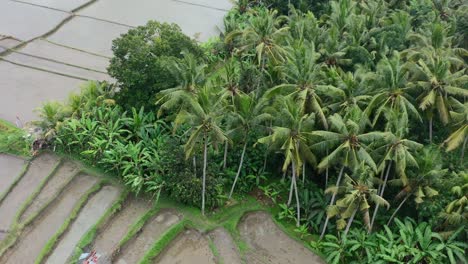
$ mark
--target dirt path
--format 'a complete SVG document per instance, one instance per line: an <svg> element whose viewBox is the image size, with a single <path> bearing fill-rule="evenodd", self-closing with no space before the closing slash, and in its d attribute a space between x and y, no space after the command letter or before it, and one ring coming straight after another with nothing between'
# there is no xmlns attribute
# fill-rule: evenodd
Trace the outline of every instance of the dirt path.
<svg viewBox="0 0 468 264"><path fill-rule="evenodd" d="M78 169L76 165L70 162L64 162L58 169L50 180L46 184L39 194L33 201L21 216L20 221L22 223L32 216L38 213L42 208L53 200L58 194L72 179L78 171Z"/></svg>
<svg viewBox="0 0 468 264"><path fill-rule="evenodd" d="M3 201L0 206L0 230L8 230L13 222L16 215L21 206L36 189L40 184L50 173L60 160L57 157L47 153L44 153L32 161L27 172L26 173L19 182L10 192Z"/></svg>
<svg viewBox="0 0 468 264"><path fill-rule="evenodd" d="M234 242L230 235L225 229L220 227L210 232L208 235L215 245L219 254L219 258L216 263L231 264L237 264L241 263L241 259L239 255L237 247Z"/></svg>
<svg viewBox="0 0 468 264"><path fill-rule="evenodd" d="M286 235L283 231L279 229L273 221L270 215L264 212L253 212L245 215L238 226L241 236L248 244L252 248L246 257L246 262L250 264L262 263L281 264L286 264L307 263L312 264L325 263L316 255L299 243Z"/></svg>
<svg viewBox="0 0 468 264"><path fill-rule="evenodd" d="M8 190L8 189L18 176L22 169L26 163L26 161L22 159L12 156L4 154L0 154L0 197L4 192Z"/></svg>
<svg viewBox="0 0 468 264"><path fill-rule="evenodd" d="M167 250L163 252L157 257L153 263L164 264L193 264L197 263L204 264L216 263L215 258L209 246L207 239L196 230L189 229L185 231L180 235L169 245Z"/></svg>
<svg viewBox="0 0 468 264"><path fill-rule="evenodd" d="M127 242L120 254L114 263L123 264L133 264L138 262L152 246L164 233L167 229L181 220L180 215L174 210L166 209L162 209L158 214L145 224L143 228L135 238Z"/></svg>
<svg viewBox="0 0 468 264"><path fill-rule="evenodd" d="M122 238L127 234L131 225L141 217L146 212L151 209L150 203L133 197L133 194L125 203L122 209L111 218L109 222L96 238L94 243L90 247L90 249L95 250L101 254L102 258L107 260L109 263Z"/></svg>
<svg viewBox="0 0 468 264"><path fill-rule="evenodd" d="M20 237L15 246L0 258L0 263L33 263L33 262L39 254L46 243L57 231L62 225L72 211L76 204L80 199L93 185L97 183L97 178L83 175L80 175L72 181L56 200L53 204L51 204L41 216L33 221Z"/></svg>
<svg viewBox="0 0 468 264"><path fill-rule="evenodd" d="M100 218L112 205L116 200L120 193L120 189L112 186L105 186L95 195L91 198L80 212L77 218L66 233L60 240L58 245L47 260L46 263L51 264L60 264L67 263L67 260L73 252L75 247L81 238Z"/></svg>

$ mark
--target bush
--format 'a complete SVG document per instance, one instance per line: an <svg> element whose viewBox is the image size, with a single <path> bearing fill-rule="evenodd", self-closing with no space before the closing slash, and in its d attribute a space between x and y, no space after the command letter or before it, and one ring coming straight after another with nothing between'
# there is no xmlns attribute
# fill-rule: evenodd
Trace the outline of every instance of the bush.
<svg viewBox="0 0 468 264"><path fill-rule="evenodd" d="M126 109L133 107L138 109L143 106L147 110L151 110L155 108L154 103L155 94L159 91L176 86L177 84L167 68L168 63L178 58L182 58L181 51L193 53L197 58L202 57L203 52L194 40L183 34L180 28L176 24L161 23L153 21L149 21L145 26L140 26L129 31L113 41L112 49L114 56L111 60L108 70L110 75L117 79L120 90L117 94L116 101Z"/></svg>

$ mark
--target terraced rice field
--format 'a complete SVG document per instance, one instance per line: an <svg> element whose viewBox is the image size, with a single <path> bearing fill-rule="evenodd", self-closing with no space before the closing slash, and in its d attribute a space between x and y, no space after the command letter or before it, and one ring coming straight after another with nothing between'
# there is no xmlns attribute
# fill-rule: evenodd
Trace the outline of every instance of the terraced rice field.
<svg viewBox="0 0 468 264"><path fill-rule="evenodd" d="M319 258L299 243L291 239L278 228L268 214L263 212L248 213L239 221L238 230L242 240L249 247L247 251L240 252L237 244L226 229L219 227L205 231L195 230L192 225L186 226L185 216L173 208L159 208L150 201L135 197L122 191L123 187L103 177L95 176L83 173L79 164L68 160L64 160L50 153L44 153L29 161L6 155L0 155L0 162L5 168L0 176L11 185L5 188L4 198L0 203L0 209L2 213L1 222L7 228L0 238L0 264L13 263L71 263L77 260L79 252L96 250L101 256L98 263L118 263L122 264L139 263L143 260L147 263L180 264L199 263L203 264L216 263L232 264L247 263L323 263ZM152 250L161 245L156 254L152 255Z"/></svg>

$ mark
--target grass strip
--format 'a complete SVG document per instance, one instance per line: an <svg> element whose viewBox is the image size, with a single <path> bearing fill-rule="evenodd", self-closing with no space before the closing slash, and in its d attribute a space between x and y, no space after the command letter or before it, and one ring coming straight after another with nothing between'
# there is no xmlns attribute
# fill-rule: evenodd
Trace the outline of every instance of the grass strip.
<svg viewBox="0 0 468 264"><path fill-rule="evenodd" d="M186 227L186 223L187 224L185 220L182 220L168 229L161 237L159 240L154 243L150 250L149 249L139 262L141 264L149 264L153 263L153 259L159 255Z"/></svg>
<svg viewBox="0 0 468 264"><path fill-rule="evenodd" d="M19 220L21 216L31 204L35 198L36 198L47 183L55 174L57 170L62 164L62 160L60 158L58 161L49 173L39 184L32 193L21 206L14 218L14 222L12 223L19 224Z"/></svg>
<svg viewBox="0 0 468 264"><path fill-rule="evenodd" d="M82 208L86 203L90 197L101 189L105 184L104 180L96 184L85 193L80 199L69 216L64 222L57 232L52 236L43 248L38 256L35 261L35 264L39 264L44 262L54 248L56 244L59 239L66 231L72 222L78 215Z"/></svg>
<svg viewBox="0 0 468 264"><path fill-rule="evenodd" d="M208 236L207 235L208 244L215 258L218 260L217 263L221 264L225 263L224 262L220 255L219 251L216 246L212 239Z"/></svg>
<svg viewBox="0 0 468 264"><path fill-rule="evenodd" d="M152 217L157 214L160 210L159 208L154 207L137 220L129 229L129 230L125 236L119 241L117 251L121 251L119 250L140 231L143 227L146 222Z"/></svg>
<svg viewBox="0 0 468 264"><path fill-rule="evenodd" d="M114 203L112 207L108 209L100 219L96 223L91 229L86 232L86 233L80 240L76 246L73 254L71 258L69 263L77 263L79 257L84 251L84 249L92 243L97 235L99 230L104 227L108 220L118 212L121 210L122 206L126 199L130 191L124 191Z"/></svg>

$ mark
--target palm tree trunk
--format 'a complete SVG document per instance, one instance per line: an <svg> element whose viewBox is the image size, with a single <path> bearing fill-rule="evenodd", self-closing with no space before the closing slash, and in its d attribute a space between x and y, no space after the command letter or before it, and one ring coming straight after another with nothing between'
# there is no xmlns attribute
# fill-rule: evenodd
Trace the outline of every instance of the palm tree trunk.
<svg viewBox="0 0 468 264"><path fill-rule="evenodd" d="M291 182L289 194L287 205L289 207L292 201L292 197L294 188L294 182L291 177Z"/></svg>
<svg viewBox="0 0 468 264"><path fill-rule="evenodd" d="M225 146L224 152L223 163L223 169L225 170L227 165L227 161L228 145L228 141L226 141Z"/></svg>
<svg viewBox="0 0 468 264"><path fill-rule="evenodd" d="M229 195L229 199L231 199L236 183L241 172L242 167L244 159L244 157L246 150L247 144L247 140L244 144L243 149L241 156L240 162L236 176L234 181Z"/></svg>
<svg viewBox="0 0 468 264"><path fill-rule="evenodd" d="M357 212L358 210L358 208L356 208L349 219L345 230L344 233L345 237L349 231L350 228Z"/></svg>
<svg viewBox="0 0 468 264"><path fill-rule="evenodd" d="M203 170L202 189L202 215L204 215L205 209L205 199L206 181L206 177L207 159L207 148L208 140L206 136L204 139L204 153Z"/></svg>
<svg viewBox="0 0 468 264"><path fill-rule="evenodd" d="M197 175L196 160L196 157L194 154L193 159L193 163L195 178Z"/></svg>
<svg viewBox="0 0 468 264"><path fill-rule="evenodd" d="M325 178L326 176L325 183L325 189L328 188L328 183L329 173L329 169L327 165L326 169ZM328 153L328 149L327 149L326 153L327 157L329 155Z"/></svg>
<svg viewBox="0 0 468 264"><path fill-rule="evenodd" d="M329 217L327 215L325 222L320 238L321 239L322 239L324 235L329 221ZM338 188L340 184L341 179L343 174L344 168L344 164L341 169L337 180L336 187ZM334 204L334 201L336 197L336 191L332 196L330 204L330 206Z"/></svg>
<svg viewBox="0 0 468 264"><path fill-rule="evenodd" d="M461 157L460 164L463 165L464 159L465 150L468 139L468 136L465 136L464 142L462 146L461 153Z"/></svg>
<svg viewBox="0 0 468 264"><path fill-rule="evenodd" d="M299 200L297 184L296 179L296 175L295 164L293 160L292 165L292 181L294 186L295 192L296 203L297 217L297 221L296 226L299 227L300 225L300 204Z"/></svg>
<svg viewBox="0 0 468 264"><path fill-rule="evenodd" d="M433 123L433 119L431 116L429 119L429 135L430 143L432 143L432 139Z"/></svg>
<svg viewBox="0 0 468 264"><path fill-rule="evenodd" d="M384 181L382 184L382 186L378 193L380 197L384 197L383 196L386 186L389 174L392 163L391 160L388 165ZM374 212L372 218L369 230L369 234L372 230L375 219L376 218L379 207L379 204L376 204L376 207Z"/></svg>
<svg viewBox="0 0 468 264"><path fill-rule="evenodd" d="M396 209L392 215L387 223L387 226L389 226L393 219L396 215L399 210L400 210L402 206L407 200L410 196L410 194L408 194L402 201Z"/></svg>

